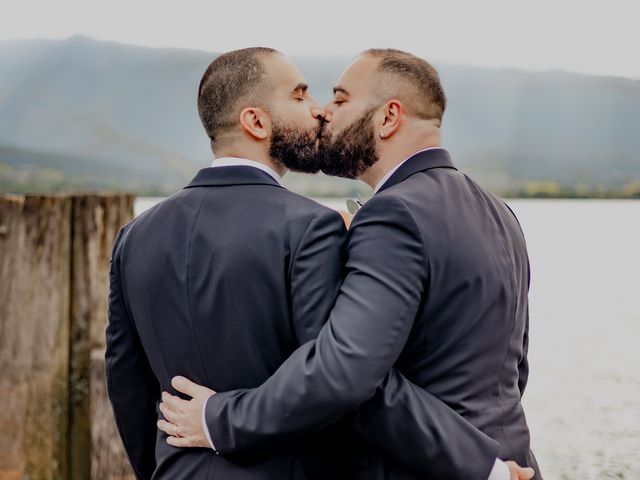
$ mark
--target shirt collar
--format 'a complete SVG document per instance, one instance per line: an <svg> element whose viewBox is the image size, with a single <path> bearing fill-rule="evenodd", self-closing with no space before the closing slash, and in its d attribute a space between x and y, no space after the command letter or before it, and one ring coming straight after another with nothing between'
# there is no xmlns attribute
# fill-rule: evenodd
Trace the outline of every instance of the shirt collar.
<svg viewBox="0 0 640 480"><path fill-rule="evenodd" d="M375 195L380 189L398 169L408 160L419 153L421 153L430 150L438 149L442 149L442 147L431 147L415 152L407 157L401 162L394 167L383 176L376 185L374 189L373 194Z"/></svg>
<svg viewBox="0 0 640 480"><path fill-rule="evenodd" d="M213 160L211 167L247 166L256 168L263 171L267 173L272 177L280 184L282 184L282 177L274 170L268 166L262 163L248 159L231 157L221 157Z"/></svg>

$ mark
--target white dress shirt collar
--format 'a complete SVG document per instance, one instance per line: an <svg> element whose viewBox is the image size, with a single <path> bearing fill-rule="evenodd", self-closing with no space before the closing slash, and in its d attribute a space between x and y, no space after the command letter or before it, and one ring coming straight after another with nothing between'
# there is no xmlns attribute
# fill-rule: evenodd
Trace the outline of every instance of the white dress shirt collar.
<svg viewBox="0 0 640 480"><path fill-rule="evenodd" d="M396 171L408 160L419 153L421 153L429 150L440 149L444 147L430 147L419 151L412 154L394 167L382 177L376 185L374 189L373 194L375 195L379 190Z"/></svg>
<svg viewBox="0 0 640 480"><path fill-rule="evenodd" d="M248 159L231 157L221 157L213 160L211 167L245 166L253 167L261 170L267 173L272 177L281 185L282 177L274 170L268 166L262 163Z"/></svg>

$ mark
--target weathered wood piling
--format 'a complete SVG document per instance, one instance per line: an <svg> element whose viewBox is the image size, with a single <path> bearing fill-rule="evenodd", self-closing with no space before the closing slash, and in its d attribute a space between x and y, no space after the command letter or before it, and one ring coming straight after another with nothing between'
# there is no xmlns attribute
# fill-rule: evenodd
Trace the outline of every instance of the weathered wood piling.
<svg viewBox="0 0 640 480"><path fill-rule="evenodd" d="M104 381L104 333L107 317L108 271L112 245L119 228L133 217L134 196L126 194L111 194L26 196L0 194L0 476L3 480L116 479L133 478L123 452L106 396Z"/></svg>

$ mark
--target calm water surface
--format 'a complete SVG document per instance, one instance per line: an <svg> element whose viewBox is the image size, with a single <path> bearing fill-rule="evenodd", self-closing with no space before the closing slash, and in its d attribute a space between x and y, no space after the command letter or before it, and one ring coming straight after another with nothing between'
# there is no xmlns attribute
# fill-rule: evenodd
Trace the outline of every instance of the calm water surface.
<svg viewBox="0 0 640 480"><path fill-rule="evenodd" d="M532 434L532 446L546 479L640 479L640 201L592 200L508 200L521 222L527 240L532 269L530 297L530 381L523 400ZM136 203L136 215L161 199L141 198ZM332 208L344 209L344 200L318 199Z"/></svg>

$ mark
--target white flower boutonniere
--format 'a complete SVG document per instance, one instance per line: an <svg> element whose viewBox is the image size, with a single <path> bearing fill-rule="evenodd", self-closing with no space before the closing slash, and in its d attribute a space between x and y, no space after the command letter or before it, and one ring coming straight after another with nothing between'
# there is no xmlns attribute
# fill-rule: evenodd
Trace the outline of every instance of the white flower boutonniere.
<svg viewBox="0 0 640 480"><path fill-rule="evenodd" d="M346 202L346 206L348 211L351 215L355 215L364 205L367 202L361 198L359 195L357 199L347 199Z"/></svg>
<svg viewBox="0 0 640 480"><path fill-rule="evenodd" d="M357 200L355 200L350 198L346 200L346 206L348 211L351 215L355 215L357 212L362 206L362 204Z"/></svg>

